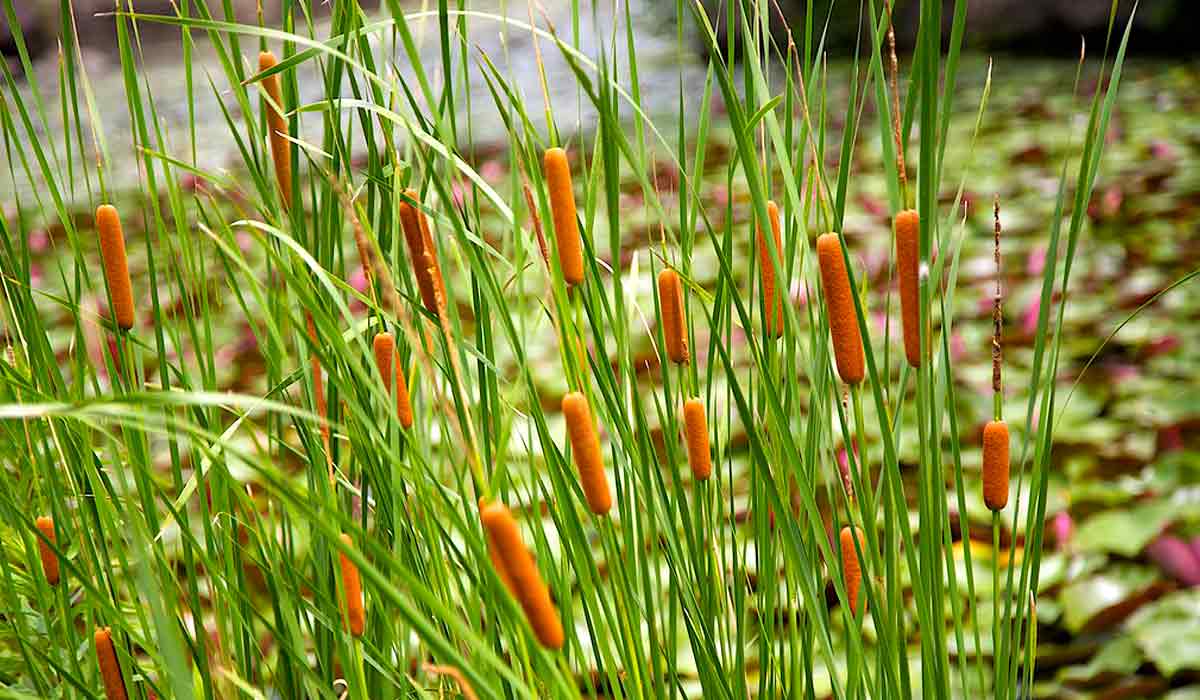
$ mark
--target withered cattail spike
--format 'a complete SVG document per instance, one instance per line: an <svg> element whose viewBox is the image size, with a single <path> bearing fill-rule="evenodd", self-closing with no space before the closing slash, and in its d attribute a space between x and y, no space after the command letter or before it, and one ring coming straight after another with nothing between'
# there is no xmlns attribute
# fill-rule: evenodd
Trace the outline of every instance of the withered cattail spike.
<svg viewBox="0 0 1200 700"><path fill-rule="evenodd" d="M544 174L548 188L559 261L564 280L570 287L584 282L584 265L581 236L578 229L577 214L569 163L566 152L561 148L549 148L544 155Z"/></svg>
<svg viewBox="0 0 1200 700"><path fill-rule="evenodd" d="M419 291L424 305L428 311L436 316L439 314L437 299L439 293L445 298L446 292L442 275L428 220L423 210L408 201L401 201L399 212L401 222ZM413 202L419 202L419 193L413 189L407 189L403 194Z"/></svg>
<svg viewBox="0 0 1200 700"><path fill-rule="evenodd" d="M263 79L263 88L270 100L269 104L265 99L264 103L269 133L269 139L278 187L285 205L290 208L292 204L292 181L290 143L288 139L289 129L284 113L284 106L278 72ZM276 66L278 62L272 51L263 51L259 57L259 72L268 70Z"/></svg>
<svg viewBox="0 0 1200 700"><path fill-rule="evenodd" d="M996 275L996 284L993 302L992 372L992 387L995 394L999 396L1002 390L1002 380L1001 376L1002 354L1001 342L1002 332L1002 270L1000 248L1000 239L1001 231L999 198L997 194L994 201L994 256Z"/></svg>
<svg viewBox="0 0 1200 700"><path fill-rule="evenodd" d="M679 276L673 269L663 269L658 276L658 285L662 328L668 357L675 364L686 364L689 360L689 351L683 301L682 285Z"/></svg>
<svg viewBox="0 0 1200 700"><path fill-rule="evenodd" d="M985 504L990 510L997 512L1006 508L1009 496L1010 460L1010 446L1009 431L1005 422L1001 420L994 420L986 423L983 434L983 492Z"/></svg>
<svg viewBox="0 0 1200 700"><path fill-rule="evenodd" d="M920 309L918 272L919 268L919 216L915 210L904 210L897 214L894 220L897 269L900 294L903 339L906 358L910 366L917 368L921 367Z"/></svg>
<svg viewBox="0 0 1200 700"><path fill-rule="evenodd" d="M98 231L102 261L112 303L111 315L120 329L127 331L134 326L134 304L124 236L118 212L112 205L104 204L96 209L95 220Z"/></svg>
<svg viewBox="0 0 1200 700"><path fill-rule="evenodd" d="M110 628L106 627L99 627L95 630L94 641L98 663L107 700L127 700L127 695Z"/></svg>
<svg viewBox="0 0 1200 700"><path fill-rule="evenodd" d="M710 477L712 470L709 435L704 403L698 398L690 398L684 404L684 421L688 454L688 459L694 479L698 481L705 481Z"/></svg>
<svg viewBox="0 0 1200 700"><path fill-rule="evenodd" d="M564 645L565 637L558 611L551 599L549 590L522 539L516 522L508 508L501 503L492 503L485 506L481 514L483 524L502 564L500 571L506 572L512 584L512 588L539 643L549 649L559 649Z"/></svg>
<svg viewBox="0 0 1200 700"><path fill-rule="evenodd" d="M888 24L887 39L889 47L890 58L889 62L890 73L889 78L893 107L892 111L893 123L892 127L896 150L896 159L899 178L903 192L907 185L906 167L901 129L901 115L898 84L898 74L899 70L893 19L894 0L888 0Z"/></svg>
<svg viewBox="0 0 1200 700"><path fill-rule="evenodd" d="M765 312L764 329L768 337L777 338L783 335L783 298L780 291L771 252L761 224L756 227L756 246L758 250L763 301ZM769 221L776 253L782 264L783 254L779 210L775 201L768 201L767 208Z"/></svg>
<svg viewBox="0 0 1200 700"><path fill-rule="evenodd" d="M51 545L57 542L55 533L54 522L50 516L41 516L35 520L35 526L45 539L39 538L38 543L45 579L50 586L56 586L60 580L60 573L58 557Z"/></svg>
<svg viewBox="0 0 1200 700"><path fill-rule="evenodd" d="M523 182L523 190L527 206L530 212L531 222L539 248L540 253L548 270L550 263L550 254L547 241L544 233L541 220L534 198L532 190L528 182Z"/></svg>
<svg viewBox="0 0 1200 700"><path fill-rule="evenodd" d="M847 596L852 614L858 615L860 608L865 612L866 608L865 595L860 598L862 575L862 567L855 545L856 540L859 548L865 549L866 543L862 532L858 527L844 526L840 532L840 550L842 562L842 571L846 588Z"/></svg>
<svg viewBox="0 0 1200 700"><path fill-rule="evenodd" d="M851 385L859 384L865 376L865 368L862 341L847 271L845 266L840 239L836 233L826 233L819 237L817 243L818 258L827 313L838 372L844 382Z"/></svg>
<svg viewBox="0 0 1200 700"><path fill-rule="evenodd" d="M365 611L360 576L358 568L350 558L343 552L339 552L342 582L345 599L344 613L346 626L352 635L357 637L362 635L365 628ZM342 533L339 538L349 548L353 549L353 541L349 535Z"/></svg>
<svg viewBox="0 0 1200 700"><path fill-rule="evenodd" d="M562 400L562 409L565 417L569 441L580 478L581 485L590 508L594 514L605 515L611 509L612 501L600 445L589 404L583 394L578 392L570 392Z"/></svg>

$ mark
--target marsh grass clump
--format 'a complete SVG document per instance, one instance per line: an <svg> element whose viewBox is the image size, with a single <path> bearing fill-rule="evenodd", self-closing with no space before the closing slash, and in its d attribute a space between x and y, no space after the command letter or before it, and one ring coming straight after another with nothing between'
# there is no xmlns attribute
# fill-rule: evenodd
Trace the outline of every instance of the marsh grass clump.
<svg viewBox="0 0 1200 700"><path fill-rule="evenodd" d="M389 0L374 18L353 3L329 3L326 23L304 3L285 3L280 28L268 28L202 0L165 15L121 10L102 17L115 32L125 115L99 109L74 36L60 37L59 98L4 82L0 119L21 199L0 222L0 508L8 525L0 597L19 611L0 625L1 686L16 697L221 698L249 695L377 700L460 693L481 698L1012 697L1038 686L1035 598L1051 483L1064 312L1109 124L1128 32L1084 108L1086 128L1065 157L1055 216L1036 226L1049 255L1031 347L1007 393L1000 385L999 290L994 310L992 411L983 437L984 471L973 470L981 411L964 393L986 353L959 296L974 280L975 223L953 184L980 182L957 152L976 147L957 125L966 95L979 93L975 132L987 113L990 77L964 91L962 76L989 75L963 47L964 19L954 15L943 54L940 2L917 0L923 26L910 75L899 78L886 3L865 3L853 53L825 47L816 15L783 44L769 35L771 4L746 0L733 27L715 26L697 4L679 3L676 61L690 35L710 49L696 80L649 80L638 64L654 47L634 21L587 24L606 4L546 3L546 15L504 16L464 2L426 11ZM1022 556L992 557L992 589L977 590L971 543L991 508L992 543L1024 537ZM140 41L151 24L177 31L186 60L177 67L148 66ZM115 206L94 209L103 274L97 273L87 211L105 200L142 215L127 244ZM212 169L202 157L214 124L233 143L234 162ZM178 70L186 107L162 102L150 70ZM738 34L736 63L715 51L725 30ZM110 146L114 124L128 124L134 148ZM57 110L69 148L47 145ZM42 250L23 227L55 231ZM674 114L652 109L665 95ZM137 185L117 186L123 168Z"/></svg>

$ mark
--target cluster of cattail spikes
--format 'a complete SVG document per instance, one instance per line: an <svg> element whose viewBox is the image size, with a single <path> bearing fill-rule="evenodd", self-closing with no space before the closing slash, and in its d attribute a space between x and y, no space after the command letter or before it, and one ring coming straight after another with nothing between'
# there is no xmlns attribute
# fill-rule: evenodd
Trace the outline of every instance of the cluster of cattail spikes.
<svg viewBox="0 0 1200 700"><path fill-rule="evenodd" d="M493 563L501 579L520 604L533 631L540 644L549 649L559 649L564 645L565 635L559 615L534 560L523 542L516 521L507 507L501 503L489 503L481 500L481 519L486 532Z"/></svg>
<svg viewBox="0 0 1200 700"><path fill-rule="evenodd" d="M112 302L111 316L120 329L127 331L133 327L135 318L133 297L124 236L120 219L116 208L109 204L104 204L96 209L95 220L99 235L100 247L105 276Z"/></svg>

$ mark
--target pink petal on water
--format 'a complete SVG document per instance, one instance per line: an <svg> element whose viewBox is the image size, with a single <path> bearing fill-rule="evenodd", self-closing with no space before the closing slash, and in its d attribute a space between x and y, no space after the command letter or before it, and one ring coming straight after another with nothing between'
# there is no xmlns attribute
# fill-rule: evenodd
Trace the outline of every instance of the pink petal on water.
<svg viewBox="0 0 1200 700"><path fill-rule="evenodd" d="M492 181L497 181L504 177L504 167L498 160L489 160L480 165L479 173L485 180Z"/></svg>
<svg viewBox="0 0 1200 700"><path fill-rule="evenodd" d="M28 242L29 248L32 253L40 253L46 251L50 245L50 238L47 232L43 229L38 228L30 231L28 235Z"/></svg>
<svg viewBox="0 0 1200 700"><path fill-rule="evenodd" d="M1161 535L1146 547L1146 554L1165 572L1188 586L1200 586L1200 559L1189 543L1177 537L1170 535Z"/></svg>
<svg viewBox="0 0 1200 700"><path fill-rule="evenodd" d="M967 355L967 350L965 341L961 334L957 330L952 333L950 340L950 347L952 360L956 362L961 360Z"/></svg>
<svg viewBox="0 0 1200 700"><path fill-rule="evenodd" d="M1023 318L1023 329L1026 335L1033 335L1037 330L1040 311L1040 295L1034 295L1024 311Z"/></svg>
<svg viewBox="0 0 1200 700"><path fill-rule="evenodd" d="M1028 276L1035 277L1040 277L1044 271L1046 262L1047 252L1045 247L1039 245L1030 250L1026 262L1026 272Z"/></svg>
<svg viewBox="0 0 1200 700"><path fill-rule="evenodd" d="M1056 544L1059 549L1064 549L1070 541L1074 528L1074 523L1069 511L1064 510L1057 513L1054 517L1052 525Z"/></svg>

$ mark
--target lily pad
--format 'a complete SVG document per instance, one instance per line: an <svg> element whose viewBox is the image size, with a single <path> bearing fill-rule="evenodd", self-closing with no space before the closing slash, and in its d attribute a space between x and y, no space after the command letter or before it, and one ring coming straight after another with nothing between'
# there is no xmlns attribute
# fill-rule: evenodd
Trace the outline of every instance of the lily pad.
<svg viewBox="0 0 1200 700"><path fill-rule="evenodd" d="M1158 578L1156 572L1148 567L1127 564L1113 566L1100 573L1065 586L1059 597L1064 609L1065 624L1073 635L1085 629L1096 629L1104 627L1105 623L1137 606Z"/></svg>
<svg viewBox="0 0 1200 700"><path fill-rule="evenodd" d="M1172 676L1183 670L1200 671L1200 589L1190 589L1169 595L1145 607L1130 618L1128 625L1131 635L1148 658L1165 676Z"/></svg>

